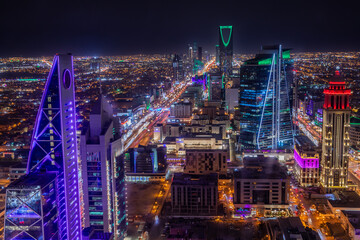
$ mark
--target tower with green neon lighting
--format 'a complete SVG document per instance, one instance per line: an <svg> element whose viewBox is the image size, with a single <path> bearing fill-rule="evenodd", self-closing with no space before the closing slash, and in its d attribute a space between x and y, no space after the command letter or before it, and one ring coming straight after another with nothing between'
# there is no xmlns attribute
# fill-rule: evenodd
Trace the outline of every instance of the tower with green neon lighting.
<svg viewBox="0 0 360 240"><path fill-rule="evenodd" d="M219 29L219 62L220 70L226 74L230 73L232 67L233 57L233 27L231 26L220 26Z"/></svg>
<svg viewBox="0 0 360 240"><path fill-rule="evenodd" d="M292 84L293 80L292 76L293 62L290 57L290 49L283 49L281 45L267 46L263 47L261 53L256 55L254 59L250 59L244 62L240 69L239 107L240 113L240 136L239 141L243 149L271 149L275 150L282 149L291 149L293 146L293 128L291 120L292 96Z"/></svg>

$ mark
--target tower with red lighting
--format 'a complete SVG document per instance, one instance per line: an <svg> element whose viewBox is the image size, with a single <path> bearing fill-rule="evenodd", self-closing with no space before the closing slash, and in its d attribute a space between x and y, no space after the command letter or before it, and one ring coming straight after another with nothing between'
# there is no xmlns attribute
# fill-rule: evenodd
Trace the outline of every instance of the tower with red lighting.
<svg viewBox="0 0 360 240"><path fill-rule="evenodd" d="M348 177L349 145L350 141L349 137L350 117L351 109L349 103L349 99L351 94L351 90L346 88L345 82L341 76L339 71L335 70L335 75L329 83L329 88L324 90L325 98L323 109L323 137L322 148L321 171L320 179L321 185L326 192L330 192L347 188Z"/></svg>

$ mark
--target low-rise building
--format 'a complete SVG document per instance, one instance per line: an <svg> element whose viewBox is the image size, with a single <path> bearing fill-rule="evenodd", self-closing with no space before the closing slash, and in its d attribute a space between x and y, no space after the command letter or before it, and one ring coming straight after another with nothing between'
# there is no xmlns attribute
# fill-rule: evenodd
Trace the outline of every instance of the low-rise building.
<svg viewBox="0 0 360 240"><path fill-rule="evenodd" d="M219 149L217 150L227 149L228 143L228 139L222 139L221 135L209 134L189 134L182 137L166 137L163 142L163 146L166 146L167 152L167 163L172 164L181 164L185 162L186 156L186 151L191 149L196 150L201 150L213 149L211 150Z"/></svg>
<svg viewBox="0 0 360 240"><path fill-rule="evenodd" d="M299 217L289 217L287 218L279 218L274 220L270 220L266 222L266 224L270 237L270 239L274 239L293 240L293 239L300 240L320 240L320 236L313 230L309 228L306 228L302 223Z"/></svg>
<svg viewBox="0 0 360 240"><path fill-rule="evenodd" d="M360 211L352 211L342 210L340 213L340 218L343 226L347 234L348 234L351 239L356 240L360 240Z"/></svg>
<svg viewBox="0 0 360 240"><path fill-rule="evenodd" d="M339 192L334 192L333 194L335 199L332 199L328 200L329 204L327 205L331 208L332 213L339 217L341 215L341 211L359 211L360 213L360 196L354 191L341 191Z"/></svg>
<svg viewBox="0 0 360 240"><path fill-rule="evenodd" d="M269 161L262 161L258 162L258 165L250 164L252 165L245 165L245 167L234 172L234 197L235 215L258 216L285 216L288 214L290 186L290 182L286 173L286 170L281 167L278 162L271 158L263 158ZM258 161L254 161L251 163L255 163Z"/></svg>
<svg viewBox="0 0 360 240"><path fill-rule="evenodd" d="M171 190L171 197L172 215L209 216L213 216L217 215L218 201L218 174L197 175L193 175L180 173L175 173L173 179Z"/></svg>
<svg viewBox="0 0 360 240"><path fill-rule="evenodd" d="M295 162L295 166L294 170L295 176L297 180L302 187L318 186L319 182L319 150L307 136L302 135L294 137L295 143L294 156Z"/></svg>
<svg viewBox="0 0 360 240"><path fill-rule="evenodd" d="M179 102L172 105L171 104L169 120L171 123L171 120L177 119L181 122L189 122L191 121L192 113L192 105L190 102L184 101L183 102Z"/></svg>
<svg viewBox="0 0 360 240"><path fill-rule="evenodd" d="M228 150L186 150L186 162L184 172L191 174L207 174L212 173L227 174L227 163L230 159L229 158L229 154Z"/></svg>

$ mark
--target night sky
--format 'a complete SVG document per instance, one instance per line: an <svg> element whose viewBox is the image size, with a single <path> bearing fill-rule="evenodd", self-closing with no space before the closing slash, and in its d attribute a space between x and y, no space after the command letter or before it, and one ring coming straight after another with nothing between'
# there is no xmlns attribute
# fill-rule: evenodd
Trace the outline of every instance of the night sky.
<svg viewBox="0 0 360 240"><path fill-rule="evenodd" d="M177 0L155 1L119 0L115 1L97 0L77 1L55 0L3 0L0 4L0 56L49 56L59 52L71 52L75 55L119 55L145 53L170 53L174 52L183 53L187 52L187 45L195 41L206 50L214 53L218 38L218 25L234 25L234 47L235 53L250 53L257 52L262 44L271 44L280 43L297 51L343 51L360 50L360 24L359 9L354 1L322 1L318 0L278 1L270 0L266 1L248 0L229 1L225 0L215 1L191 1Z"/></svg>

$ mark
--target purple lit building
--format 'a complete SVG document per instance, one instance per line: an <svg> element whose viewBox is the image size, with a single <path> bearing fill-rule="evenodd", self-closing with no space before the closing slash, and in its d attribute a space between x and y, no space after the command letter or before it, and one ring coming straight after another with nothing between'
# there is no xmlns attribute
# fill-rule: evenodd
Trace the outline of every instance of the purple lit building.
<svg viewBox="0 0 360 240"><path fill-rule="evenodd" d="M307 136L302 135L300 136L296 136L294 140L295 140L294 156L295 162L294 172L297 180L302 187L318 186L319 180L319 155L320 149L316 147L313 143Z"/></svg>
<svg viewBox="0 0 360 240"><path fill-rule="evenodd" d="M30 239L35 231L37 235L36 239L61 239L81 240L81 218L78 176L76 129L75 90L73 68L73 58L70 54L62 55L57 54L54 58L53 64L45 86L33 133L27 168L27 174L12 185L6 195L5 226L5 239ZM26 200L21 197L24 192L37 190L33 198ZM10 219L19 209L23 210L15 222ZM55 173L56 178L47 178L42 176ZM38 183L36 176L46 179ZM34 223L35 217L42 220ZM28 205L33 203L36 208ZM48 225L54 226L49 230ZM19 189L14 192L10 189ZM50 199L51 204L45 199ZM51 212L50 216L47 211Z"/></svg>

